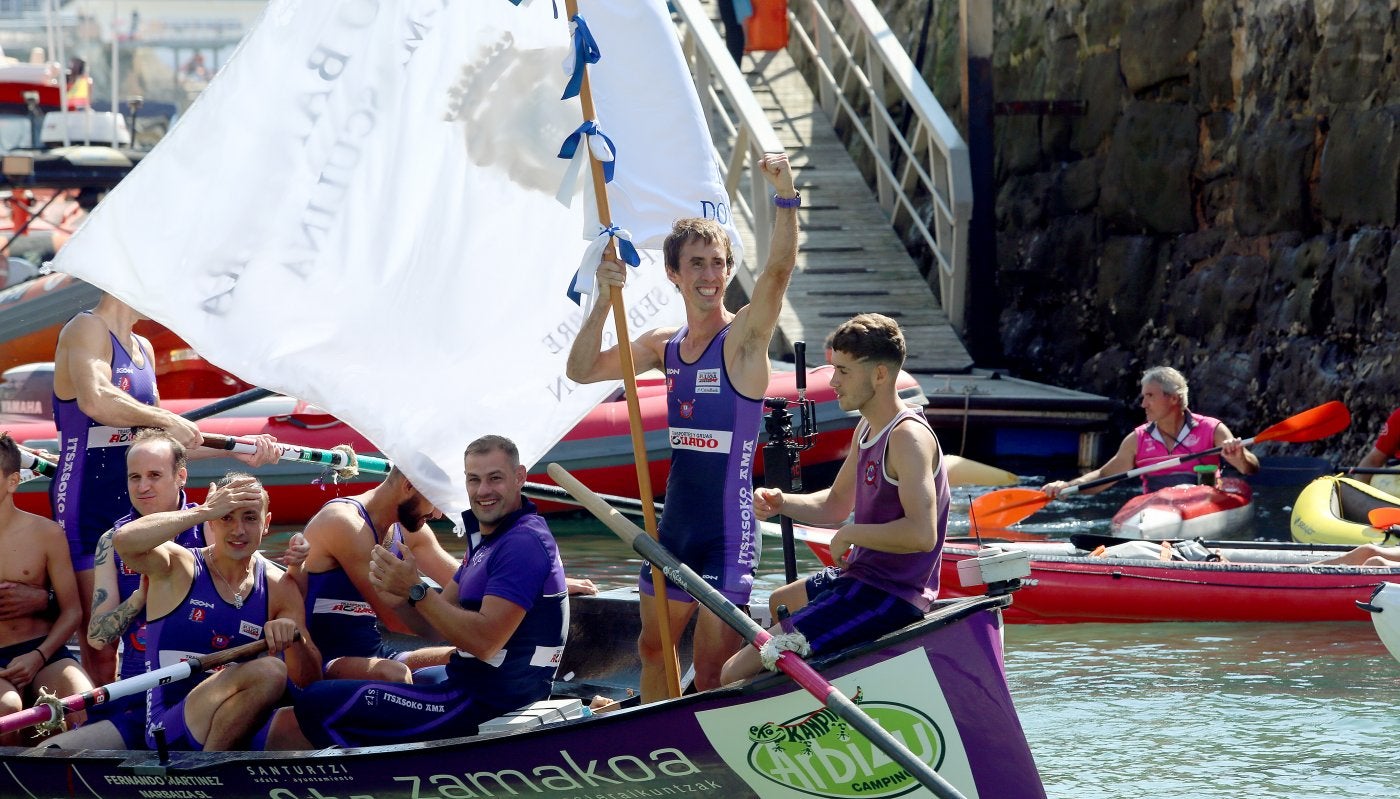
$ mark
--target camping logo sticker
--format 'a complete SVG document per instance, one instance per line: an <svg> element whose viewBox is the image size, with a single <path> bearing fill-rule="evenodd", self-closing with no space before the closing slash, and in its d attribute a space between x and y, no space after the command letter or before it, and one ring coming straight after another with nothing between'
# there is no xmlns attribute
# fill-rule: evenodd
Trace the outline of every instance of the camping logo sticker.
<svg viewBox="0 0 1400 799"><path fill-rule="evenodd" d="M779 723L767 722L750 728L748 737L751 743L748 760L753 771L780 785L823 797L896 797L920 787L917 781L828 709L823 709ZM895 703L867 702L858 691L853 701L912 750L914 754L937 769L941 765L945 751L942 732L934 722L915 708Z"/></svg>
<svg viewBox="0 0 1400 799"><path fill-rule="evenodd" d="M882 799L919 793L923 786L857 730L802 689L743 704L696 713L706 738L728 767L742 777L754 794L770 799L802 799L806 797ZM969 799L988 799L977 791L968 755L938 678L923 651L917 648L835 679L835 685L918 758L932 766Z"/></svg>

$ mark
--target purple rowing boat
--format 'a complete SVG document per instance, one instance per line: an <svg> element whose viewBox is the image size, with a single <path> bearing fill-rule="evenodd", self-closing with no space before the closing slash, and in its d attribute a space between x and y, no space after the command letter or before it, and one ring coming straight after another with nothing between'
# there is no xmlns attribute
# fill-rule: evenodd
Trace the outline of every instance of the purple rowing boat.
<svg viewBox="0 0 1400 799"><path fill-rule="evenodd" d="M736 686L599 715L475 737L401 746L291 753L172 753L164 764L154 752L75 751L0 748L0 796L215 799L425 799L429 797L640 797L696 794L712 797L889 797L928 794L905 772L787 677L773 674ZM978 597L940 602L924 621L874 642L813 663L822 674L967 797L1044 797L1044 791L1006 685L1002 659L1001 612L1010 597ZM559 694L606 684L609 678L584 672L609 660L584 651L566 654ZM635 602L606 596L585 598L577 622L624 615L630 622L613 626L625 632L636 617ZM570 649L631 652L629 640L608 634L609 642L571 635Z"/></svg>

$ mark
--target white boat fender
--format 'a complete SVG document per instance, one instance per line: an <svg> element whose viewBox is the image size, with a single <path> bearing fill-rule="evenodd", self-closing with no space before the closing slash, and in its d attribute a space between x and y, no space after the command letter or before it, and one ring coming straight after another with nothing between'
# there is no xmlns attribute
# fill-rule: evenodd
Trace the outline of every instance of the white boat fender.
<svg viewBox="0 0 1400 799"><path fill-rule="evenodd" d="M1400 661L1400 584L1392 583L1383 583L1377 586L1369 600L1357 602L1358 607L1369 612L1378 635L1393 657Z"/></svg>
<svg viewBox="0 0 1400 799"><path fill-rule="evenodd" d="M1020 587L1020 579L1029 576L1031 572L1028 553L1022 550L1009 550L990 547L985 547L979 550L976 557L958 562L958 574L961 585L965 587L983 584L988 585L988 594L995 595L1005 593Z"/></svg>

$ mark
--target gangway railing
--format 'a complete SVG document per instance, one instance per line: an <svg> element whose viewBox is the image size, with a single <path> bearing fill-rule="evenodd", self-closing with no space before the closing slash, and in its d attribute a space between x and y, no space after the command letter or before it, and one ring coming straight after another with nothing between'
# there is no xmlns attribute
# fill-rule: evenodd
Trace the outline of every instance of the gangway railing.
<svg viewBox="0 0 1400 799"><path fill-rule="evenodd" d="M746 254L745 267L738 270L739 283L749 292L753 289L754 271L766 262L770 247L773 221L773 207L768 195L768 184L759 172L758 163L765 152L782 152L783 145L707 13L698 0L671 0L679 18L684 52L690 66L703 110L709 123L725 185L732 203L731 210L749 227L755 242L755 252Z"/></svg>
<svg viewBox="0 0 1400 799"><path fill-rule="evenodd" d="M873 157L875 190L880 204L904 239L911 228L927 249L938 272L939 300L951 324L961 335L966 333L968 285L967 245L973 202L969 157L966 143L871 0L789 0L790 49L811 62L816 79L817 99L839 132L858 136ZM907 128L891 116L892 100L902 103L912 114ZM839 31L828 10L833 4L843 6Z"/></svg>

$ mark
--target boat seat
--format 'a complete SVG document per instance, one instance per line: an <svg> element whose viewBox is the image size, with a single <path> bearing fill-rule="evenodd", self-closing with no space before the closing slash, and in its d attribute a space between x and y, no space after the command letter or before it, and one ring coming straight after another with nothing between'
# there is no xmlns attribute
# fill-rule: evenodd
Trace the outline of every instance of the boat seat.
<svg viewBox="0 0 1400 799"><path fill-rule="evenodd" d="M1364 525L1369 525L1369 514L1373 509L1394 507L1394 504L1367 493L1342 480L1336 480L1334 484L1337 496L1337 503L1340 516L1347 521Z"/></svg>
<svg viewBox="0 0 1400 799"><path fill-rule="evenodd" d="M581 718L587 714L581 700L576 698L540 700L482 723L479 729L481 734L528 729L567 720Z"/></svg>

